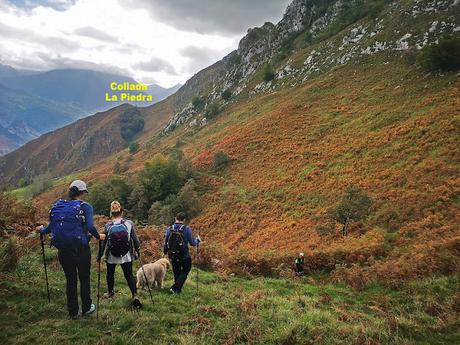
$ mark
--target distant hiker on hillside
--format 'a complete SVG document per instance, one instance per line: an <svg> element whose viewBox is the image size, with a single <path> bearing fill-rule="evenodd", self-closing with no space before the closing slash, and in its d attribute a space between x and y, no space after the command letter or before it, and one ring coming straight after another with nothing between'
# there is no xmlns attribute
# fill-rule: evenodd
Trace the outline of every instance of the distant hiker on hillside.
<svg viewBox="0 0 460 345"><path fill-rule="evenodd" d="M298 257L295 260L295 269L296 275L300 276L304 275L304 253L300 253Z"/></svg>
<svg viewBox="0 0 460 345"><path fill-rule="evenodd" d="M107 273L106 277L107 285L107 291L103 296L107 298L111 298L115 295L114 288L114 281L115 269L117 264L121 265L124 275L132 295L132 303L133 307L140 308L142 305L137 295L136 283L133 274L132 262L139 256L140 243L136 233L135 225L131 220L123 218L123 211L121 205L118 201L113 201L110 206L111 221L106 224L104 233L107 239L101 243L101 249L97 257L98 263L103 257L107 264Z"/></svg>
<svg viewBox="0 0 460 345"><path fill-rule="evenodd" d="M75 320L78 316L79 310L77 290L77 274L80 281L80 294L82 302L82 314L85 316L95 313L96 307L91 301L90 276L91 256L89 242L91 235L100 240L104 240L106 235L98 233L93 223L93 207L82 200L88 191L85 182L78 180L71 183L69 190L69 200L59 200L55 203L50 211L50 224L46 227L40 226L38 229L41 235L52 233L51 244L58 249L58 253L59 261L64 271L66 279L66 290L69 319Z"/></svg>
<svg viewBox="0 0 460 345"><path fill-rule="evenodd" d="M191 269L192 262L188 247L189 245L196 246L202 241L198 235L195 239L192 234L192 229L184 224L186 218L185 213L181 212L177 214L174 224L167 228L165 237L164 248L164 254L167 254L172 264L174 276L174 284L170 289L170 293L177 294L181 293L183 286Z"/></svg>

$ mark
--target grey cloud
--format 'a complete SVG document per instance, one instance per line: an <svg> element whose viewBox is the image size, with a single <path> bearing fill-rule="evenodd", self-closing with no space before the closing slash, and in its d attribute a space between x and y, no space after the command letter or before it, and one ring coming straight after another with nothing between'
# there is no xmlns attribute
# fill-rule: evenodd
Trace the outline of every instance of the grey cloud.
<svg viewBox="0 0 460 345"><path fill-rule="evenodd" d="M87 37L106 42L118 43L119 42L118 38L109 34L105 32L90 26L85 26L74 30L74 33L78 35Z"/></svg>
<svg viewBox="0 0 460 345"><path fill-rule="evenodd" d="M220 51L207 48L192 46L187 46L180 51L181 55L189 59L190 60L187 67L187 72L194 73L208 66L217 61L223 57L223 53Z"/></svg>
<svg viewBox="0 0 460 345"><path fill-rule="evenodd" d="M171 64L164 60L160 58L156 57L152 57L150 60L146 61L142 61L137 63L133 65L134 68L142 70L148 72L160 72L162 71L167 73L168 74L173 75L177 75L177 71L175 69Z"/></svg>
<svg viewBox="0 0 460 345"><path fill-rule="evenodd" d="M248 28L261 25L267 21L276 21L280 19L287 6L292 0L207 0L128 0L130 6L138 7L147 9L154 19L175 27L181 30L194 31L201 33L210 34L217 33L234 35L244 33ZM120 1L120 5L126 5L126 1Z"/></svg>
<svg viewBox="0 0 460 345"><path fill-rule="evenodd" d="M47 53L37 51L27 56L19 55L16 54L5 47L0 45L0 63L12 66L19 69L28 69L40 71L46 71L56 69L86 69L110 73L120 75L130 76L132 74L128 70L112 65L92 63L87 61L74 59L57 55L53 56Z"/></svg>
<svg viewBox="0 0 460 345"><path fill-rule="evenodd" d="M43 47L64 53L73 52L79 49L82 46L77 42L58 37L43 36L34 32L30 30L20 28L16 28L2 23L0 23L0 37L22 41L32 42L36 44L42 45Z"/></svg>

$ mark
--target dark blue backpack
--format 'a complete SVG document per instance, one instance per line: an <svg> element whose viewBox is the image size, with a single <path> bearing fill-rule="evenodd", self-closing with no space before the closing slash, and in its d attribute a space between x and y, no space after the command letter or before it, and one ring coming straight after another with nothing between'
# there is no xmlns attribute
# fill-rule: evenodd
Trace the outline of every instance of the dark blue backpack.
<svg viewBox="0 0 460 345"><path fill-rule="evenodd" d="M123 219L120 224L109 223L108 228L108 238L109 250L112 255L116 257L122 257L128 253L130 248L130 240L129 231Z"/></svg>
<svg viewBox="0 0 460 345"><path fill-rule="evenodd" d="M83 201L77 200L64 200L60 199L54 204L50 212L50 224L52 236L52 245L59 249L79 248L88 245L88 238L83 228L84 218L84 214L81 206Z"/></svg>

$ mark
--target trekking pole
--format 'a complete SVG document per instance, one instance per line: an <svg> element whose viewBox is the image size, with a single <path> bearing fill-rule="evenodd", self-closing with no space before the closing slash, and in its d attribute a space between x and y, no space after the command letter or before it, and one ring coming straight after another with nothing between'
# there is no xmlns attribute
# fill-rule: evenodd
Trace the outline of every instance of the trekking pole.
<svg viewBox="0 0 460 345"><path fill-rule="evenodd" d="M198 242L197 245L197 257L196 274L196 290L198 296L199 290L199 271L198 267L199 257L199 248L200 242Z"/></svg>
<svg viewBox="0 0 460 345"><path fill-rule="evenodd" d="M152 304L154 304L154 303L151 291L147 277L147 276L144 269L140 253L139 251L139 261L144 277L149 293Z"/></svg>
<svg viewBox="0 0 460 345"><path fill-rule="evenodd" d="M98 274L97 293L97 303L96 316L97 321L98 319L99 312L100 298L100 287L101 269L101 241L99 241L99 245L98 254L99 258L98 261Z"/></svg>
<svg viewBox="0 0 460 345"><path fill-rule="evenodd" d="M47 295L49 303L51 302L50 299L50 295L48 278L46 260L45 256L44 241L44 235L42 234L40 234L40 238L41 244L43 261L45 274L46 284L47 291Z"/></svg>

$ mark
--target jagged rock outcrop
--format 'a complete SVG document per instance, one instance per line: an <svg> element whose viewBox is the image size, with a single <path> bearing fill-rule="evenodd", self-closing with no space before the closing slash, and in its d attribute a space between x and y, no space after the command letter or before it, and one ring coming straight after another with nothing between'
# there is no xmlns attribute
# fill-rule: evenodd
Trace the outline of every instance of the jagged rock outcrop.
<svg viewBox="0 0 460 345"><path fill-rule="evenodd" d="M359 8L363 3L353 0L294 0L288 7L281 21L275 25L271 23L265 23L262 27L249 29L247 35L239 42L239 48L214 65L202 71L192 78L178 93L179 97L178 109L162 132L166 134L183 124L194 121L197 116L199 121L205 118L205 108L213 102L226 103L221 96L223 91L228 90L235 96L245 93L250 97L259 93L272 91L278 88L295 86L305 82L319 73L365 58L377 53L386 52L397 54L402 54L412 49L420 50L426 45L436 42L440 36L459 32L458 16L448 15L459 8L459 0L415 0L410 3L395 1L369 14ZM275 66L275 80L254 82L257 71L268 62ZM199 95L206 100L203 111L196 111L191 104L191 100L194 95ZM343 21L342 11L352 11L355 5L356 18L349 23ZM303 50L306 57L300 64L289 57L296 50ZM428 27L421 31L420 25L410 25L421 16L427 17ZM304 44L301 48L290 46L295 39L304 34ZM431 15L435 17L442 16L444 20L428 20Z"/></svg>

